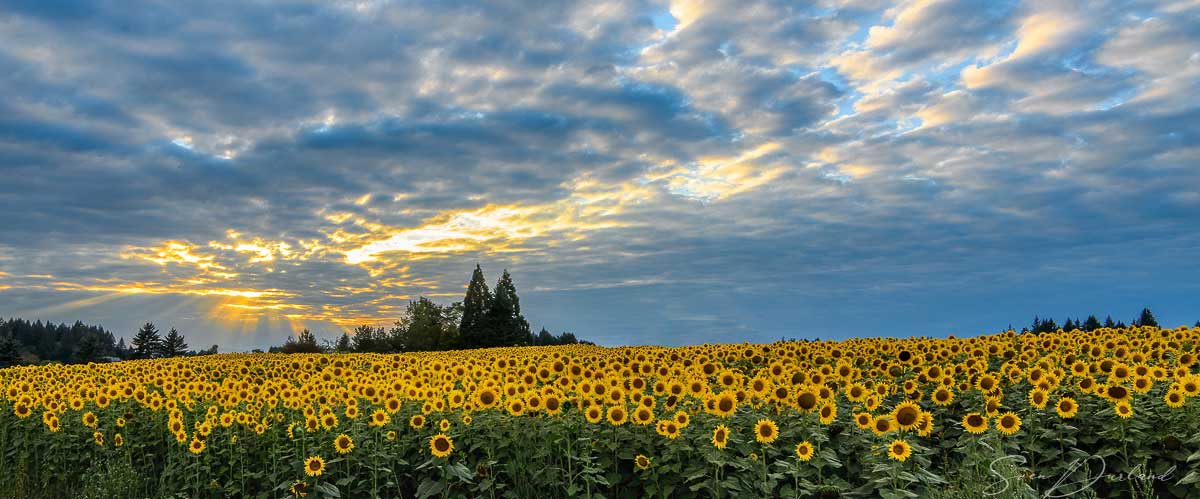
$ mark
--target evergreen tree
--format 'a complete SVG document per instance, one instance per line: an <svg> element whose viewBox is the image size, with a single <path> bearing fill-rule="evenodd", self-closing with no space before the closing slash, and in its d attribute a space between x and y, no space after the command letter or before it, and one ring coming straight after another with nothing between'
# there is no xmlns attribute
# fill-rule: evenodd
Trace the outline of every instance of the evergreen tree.
<svg viewBox="0 0 1200 499"><path fill-rule="evenodd" d="M532 345L545 346L554 345L558 344L557 339L543 326L537 335L533 337Z"/></svg>
<svg viewBox="0 0 1200 499"><path fill-rule="evenodd" d="M1103 325L1103 327L1108 328L1112 328L1116 327L1116 325L1111 317L1111 315L1108 315Z"/></svg>
<svg viewBox="0 0 1200 499"><path fill-rule="evenodd" d="M488 346L507 346L528 344L530 336L530 331L528 323L521 313L519 301L515 286L508 271L504 270L496 285L492 301L492 305L488 312L488 324L492 330L490 335L495 343Z"/></svg>
<svg viewBox="0 0 1200 499"><path fill-rule="evenodd" d="M1092 331L1101 328L1102 326L1098 319L1094 315L1090 315L1081 327L1086 331Z"/></svg>
<svg viewBox="0 0 1200 499"><path fill-rule="evenodd" d="M76 345L75 360L80 363L97 362L103 355L104 346L100 336L93 334L87 334L82 337L81 341Z"/></svg>
<svg viewBox="0 0 1200 499"><path fill-rule="evenodd" d="M184 336L179 333L174 327L169 332L163 339L161 343L160 352L160 357L174 357L184 355L187 351L188 345L186 344Z"/></svg>
<svg viewBox="0 0 1200 499"><path fill-rule="evenodd" d="M1200 328L1200 320L1197 320L1193 327L1195 327Z"/></svg>
<svg viewBox="0 0 1200 499"><path fill-rule="evenodd" d="M335 351L339 353L346 353L352 351L352 345L350 336L344 332L339 338L335 346Z"/></svg>
<svg viewBox="0 0 1200 499"><path fill-rule="evenodd" d="M124 360L129 358L128 348L123 337L121 337L115 347L115 353L118 358Z"/></svg>
<svg viewBox="0 0 1200 499"><path fill-rule="evenodd" d="M152 358L161 351L160 347L161 339L158 331L154 325L148 322L138 331L132 341L133 353L133 358L138 359L145 359Z"/></svg>
<svg viewBox="0 0 1200 499"><path fill-rule="evenodd" d="M477 263L462 304L462 316L458 331L459 339L463 348L477 348L494 345L489 344L488 337L491 331L488 322L488 315L492 305L493 298L487 286L481 267Z"/></svg>
<svg viewBox="0 0 1200 499"><path fill-rule="evenodd" d="M0 334L0 368L18 365L20 362L20 345L10 334Z"/></svg>
<svg viewBox="0 0 1200 499"><path fill-rule="evenodd" d="M1159 326L1155 318L1151 312L1149 308L1144 308L1141 313L1139 317L1133 324L1138 326L1155 327Z"/></svg>

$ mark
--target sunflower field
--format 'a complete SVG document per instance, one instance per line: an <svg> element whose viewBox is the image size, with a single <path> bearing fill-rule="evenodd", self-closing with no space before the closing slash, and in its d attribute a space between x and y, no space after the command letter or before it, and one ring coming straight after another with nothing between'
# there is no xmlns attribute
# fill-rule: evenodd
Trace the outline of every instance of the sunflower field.
<svg viewBox="0 0 1200 499"><path fill-rule="evenodd" d="M53 365L0 369L0 497L245 497L268 498L303 497L886 497L1200 497L1200 384L1196 352L1200 329L1138 327L1034 334L1007 333L967 338L889 338L661 347L530 347L406 354L238 354L80 365Z"/></svg>

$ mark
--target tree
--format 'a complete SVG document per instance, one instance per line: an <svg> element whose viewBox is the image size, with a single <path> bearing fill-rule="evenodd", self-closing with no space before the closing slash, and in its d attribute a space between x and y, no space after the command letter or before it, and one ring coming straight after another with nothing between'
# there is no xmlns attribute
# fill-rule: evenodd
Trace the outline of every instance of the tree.
<svg viewBox="0 0 1200 499"><path fill-rule="evenodd" d="M184 336L179 333L175 328L172 328L161 343L160 352L161 357L174 357L184 355L187 351L188 346L185 341Z"/></svg>
<svg viewBox="0 0 1200 499"><path fill-rule="evenodd" d="M488 311L488 324L492 331L490 336L494 342L487 346L510 346L528 344L530 336L530 329L528 323L521 313L519 300L514 283L509 272L505 269L498 280L493 294L491 307Z"/></svg>
<svg viewBox="0 0 1200 499"><path fill-rule="evenodd" d="M1103 327L1108 328L1112 328L1116 327L1116 325L1111 317L1111 315L1107 315Z"/></svg>
<svg viewBox="0 0 1200 499"><path fill-rule="evenodd" d="M554 345L558 344L557 339L543 326L536 336L532 337L531 345L543 346Z"/></svg>
<svg viewBox="0 0 1200 499"><path fill-rule="evenodd" d="M481 267L477 264L474 270L463 301L461 321L458 330L459 339L463 348L476 348L490 346L486 338L491 331L488 322L488 313L492 306L493 299L485 280Z"/></svg>
<svg viewBox="0 0 1200 499"><path fill-rule="evenodd" d="M353 330L352 344L354 351L364 353L378 351L378 342L376 338L376 329L368 325L360 325Z"/></svg>
<svg viewBox="0 0 1200 499"><path fill-rule="evenodd" d="M346 353L352 351L352 346L351 339L347 333L343 332L343 333L339 338L335 346L335 351L339 353Z"/></svg>
<svg viewBox="0 0 1200 499"><path fill-rule="evenodd" d="M75 354L75 360L81 363L95 362L103 356L104 352L104 346L100 337L93 334L88 334L83 336L76 347Z"/></svg>
<svg viewBox="0 0 1200 499"><path fill-rule="evenodd" d="M1097 319L1095 315L1090 315L1081 327L1086 331L1091 331L1102 328L1102 326L1098 319Z"/></svg>
<svg viewBox="0 0 1200 499"><path fill-rule="evenodd" d="M10 334L0 334L0 368L7 367L19 364L21 356L20 345Z"/></svg>
<svg viewBox="0 0 1200 499"><path fill-rule="evenodd" d="M1200 328L1200 320L1197 320L1193 327Z"/></svg>
<svg viewBox="0 0 1200 499"><path fill-rule="evenodd" d="M423 296L409 302L404 315L395 325L391 332L394 346L398 351L421 351L444 350L452 348L457 345L458 317L455 305L443 307Z"/></svg>
<svg viewBox="0 0 1200 499"><path fill-rule="evenodd" d="M123 337L121 337L115 347L115 353L117 357L123 360L130 358L130 350L126 345Z"/></svg>
<svg viewBox="0 0 1200 499"><path fill-rule="evenodd" d="M1154 316L1148 308L1144 308L1137 320L1132 323L1136 326L1151 327L1158 327L1159 325Z"/></svg>
<svg viewBox="0 0 1200 499"><path fill-rule="evenodd" d="M158 331L153 324L148 322L140 328L132 340L133 352L132 357L136 359L144 359L153 358L161 349L160 347L161 339Z"/></svg>
<svg viewBox="0 0 1200 499"><path fill-rule="evenodd" d="M317 342L315 335L305 328L294 337L289 337L279 351L283 353L320 353L321 349Z"/></svg>

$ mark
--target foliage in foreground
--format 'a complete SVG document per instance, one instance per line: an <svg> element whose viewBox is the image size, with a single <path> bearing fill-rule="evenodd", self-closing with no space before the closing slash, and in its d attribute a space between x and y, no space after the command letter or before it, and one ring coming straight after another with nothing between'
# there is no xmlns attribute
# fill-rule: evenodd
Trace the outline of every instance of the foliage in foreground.
<svg viewBox="0 0 1200 499"><path fill-rule="evenodd" d="M20 367L0 370L0 496L11 497L848 497L1029 497L1070 494L1080 497L1196 497L1200 492L1200 436L1196 347L1200 329L1139 327L1035 334L1008 333L967 339L878 339L608 349L585 345L389 355L226 355L67 366Z"/></svg>

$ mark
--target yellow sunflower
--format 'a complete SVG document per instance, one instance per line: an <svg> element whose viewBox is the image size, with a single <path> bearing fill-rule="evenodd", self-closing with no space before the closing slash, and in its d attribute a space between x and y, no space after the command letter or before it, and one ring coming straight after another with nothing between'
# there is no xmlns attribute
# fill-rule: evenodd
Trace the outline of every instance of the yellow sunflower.
<svg viewBox="0 0 1200 499"><path fill-rule="evenodd" d="M719 449L725 449L727 445L729 436L729 429L724 425L719 425L714 429L711 440L713 446Z"/></svg>
<svg viewBox="0 0 1200 499"><path fill-rule="evenodd" d="M336 437L333 442L333 446L336 452L343 455L350 453L355 447L353 440L351 437L343 433Z"/></svg>
<svg viewBox="0 0 1200 499"><path fill-rule="evenodd" d="M807 462L813 457L814 451L812 444L808 441L802 441L797 444L794 449L795 454L799 460Z"/></svg>
<svg viewBox="0 0 1200 499"><path fill-rule="evenodd" d="M775 441L778 436L778 427L776 423L769 419L760 419L755 426L755 430L756 440L761 443L771 443Z"/></svg>
<svg viewBox="0 0 1200 499"><path fill-rule="evenodd" d="M434 456L442 458L449 456L453 452L454 448L452 439L447 435L440 433L432 436L429 443L430 451Z"/></svg>
<svg viewBox="0 0 1200 499"><path fill-rule="evenodd" d="M911 446L905 440L897 439L892 442L888 447L888 457L899 462L904 462L911 456L912 450Z"/></svg>
<svg viewBox="0 0 1200 499"><path fill-rule="evenodd" d="M325 462L321 456L311 456L305 460L305 473L309 476L320 476L325 468Z"/></svg>

